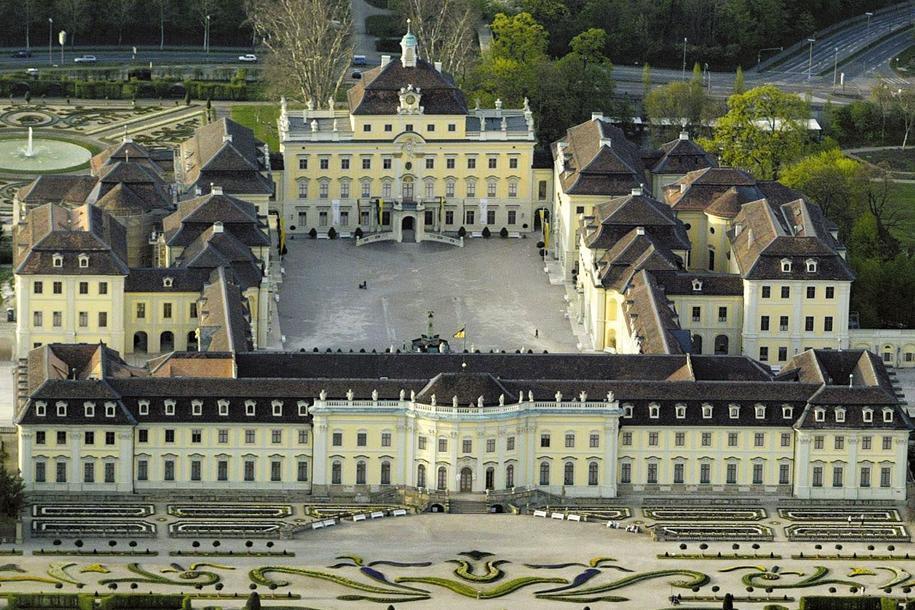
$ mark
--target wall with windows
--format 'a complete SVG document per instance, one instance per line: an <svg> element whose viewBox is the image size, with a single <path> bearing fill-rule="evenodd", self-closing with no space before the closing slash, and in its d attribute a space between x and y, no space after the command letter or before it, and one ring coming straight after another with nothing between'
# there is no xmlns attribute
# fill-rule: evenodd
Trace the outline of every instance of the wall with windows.
<svg viewBox="0 0 915 610"><path fill-rule="evenodd" d="M849 329L849 336L850 348L867 349L877 354L886 365L902 368L908 368L915 367L915 330L909 329Z"/></svg>
<svg viewBox="0 0 915 610"><path fill-rule="evenodd" d="M681 328L689 331L692 338L693 354L710 354L737 355L741 354L741 336L743 328L743 299L739 296L705 295L701 294L667 294L676 309Z"/></svg>

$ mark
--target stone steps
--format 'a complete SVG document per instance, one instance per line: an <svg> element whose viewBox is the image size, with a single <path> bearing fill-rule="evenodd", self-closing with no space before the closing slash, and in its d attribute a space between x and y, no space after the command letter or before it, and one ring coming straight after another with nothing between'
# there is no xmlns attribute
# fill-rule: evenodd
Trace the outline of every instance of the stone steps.
<svg viewBox="0 0 915 610"><path fill-rule="evenodd" d="M484 501L466 500L457 500L453 499L449 501L448 509L450 513L457 514L487 514L490 512L488 503Z"/></svg>

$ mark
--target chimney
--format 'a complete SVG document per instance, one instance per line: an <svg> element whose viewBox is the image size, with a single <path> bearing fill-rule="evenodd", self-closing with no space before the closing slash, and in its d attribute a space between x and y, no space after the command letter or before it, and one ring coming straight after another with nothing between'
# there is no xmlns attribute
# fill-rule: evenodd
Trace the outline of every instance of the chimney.
<svg viewBox="0 0 915 610"><path fill-rule="evenodd" d="M436 71L440 72L441 74L442 70L442 62L440 61L435 61L434 64Z"/></svg>
<svg viewBox="0 0 915 610"><path fill-rule="evenodd" d="M645 235L645 228L642 226L640 226L636 228L636 231L637 235Z"/></svg>
<svg viewBox="0 0 915 610"><path fill-rule="evenodd" d="M389 64L391 60L391 55L382 55L381 57L381 61L380 66L383 67Z"/></svg>
<svg viewBox="0 0 915 610"><path fill-rule="evenodd" d="M631 190L631 195L634 196L641 196L643 193L642 187L640 184L639 186L633 187Z"/></svg>
<svg viewBox="0 0 915 610"><path fill-rule="evenodd" d="M222 141L225 142L233 142L233 135L228 133L223 135Z"/></svg>
<svg viewBox="0 0 915 610"><path fill-rule="evenodd" d="M223 193L223 187L214 185L211 185L211 194L216 195L222 195Z"/></svg>
<svg viewBox="0 0 915 610"><path fill-rule="evenodd" d="M609 138L601 138L600 141L600 145L603 147L612 148L612 140Z"/></svg>
<svg viewBox="0 0 915 610"><path fill-rule="evenodd" d="M687 141L690 139L689 134L687 131L684 130L679 133L679 140L683 141Z"/></svg>
<svg viewBox="0 0 915 610"><path fill-rule="evenodd" d="M224 225L221 221L217 221L213 223L213 233L215 234L219 233L223 233L224 229Z"/></svg>
<svg viewBox="0 0 915 610"><path fill-rule="evenodd" d="M591 120L598 120L603 118L603 113L601 112L592 112L591 115Z"/></svg>

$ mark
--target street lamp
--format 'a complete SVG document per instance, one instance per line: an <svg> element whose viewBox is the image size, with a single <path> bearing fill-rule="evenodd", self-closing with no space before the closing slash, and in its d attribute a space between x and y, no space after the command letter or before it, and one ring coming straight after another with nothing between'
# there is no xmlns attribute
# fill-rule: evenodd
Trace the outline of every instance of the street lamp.
<svg viewBox="0 0 915 610"><path fill-rule="evenodd" d="M58 35L58 40L60 44L61 48L61 66L65 65L64 64L64 48L66 43L67 37L66 31L61 30Z"/></svg>
<svg viewBox="0 0 915 610"><path fill-rule="evenodd" d="M49 44L48 48L49 56L49 65L53 65L52 53L53 39L53 19L48 17L49 27Z"/></svg>
<svg viewBox="0 0 915 610"><path fill-rule="evenodd" d="M707 80L707 89L709 94L711 94L711 78L709 70L709 66L707 62L705 63L704 64L705 73Z"/></svg>
<svg viewBox="0 0 915 610"><path fill-rule="evenodd" d="M211 16L206 14L205 20L206 18L205 29L205 51L208 56L209 53L210 43L209 39L210 23Z"/></svg>
<svg viewBox="0 0 915 610"><path fill-rule="evenodd" d="M808 77L809 81L812 77L812 69L813 49L815 41L815 38L808 38L808 42L810 43L809 54Z"/></svg>
<svg viewBox="0 0 915 610"><path fill-rule="evenodd" d="M865 46L870 44L870 31L871 17L873 16L873 12L866 12L865 15L867 19L866 39ZM862 73L866 71L866 53L862 53Z"/></svg>
<svg viewBox="0 0 915 610"><path fill-rule="evenodd" d="M834 90L837 84L837 63L839 47L835 47L834 66L834 79L833 86Z"/></svg>
<svg viewBox="0 0 915 610"><path fill-rule="evenodd" d="M683 37L683 52L682 75L682 79L686 81L686 53L687 37Z"/></svg>

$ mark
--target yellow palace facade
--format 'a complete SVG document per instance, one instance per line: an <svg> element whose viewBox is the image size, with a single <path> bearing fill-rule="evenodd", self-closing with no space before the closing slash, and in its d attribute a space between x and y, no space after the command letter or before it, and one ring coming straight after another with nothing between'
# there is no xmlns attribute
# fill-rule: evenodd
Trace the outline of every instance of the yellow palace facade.
<svg viewBox="0 0 915 610"><path fill-rule="evenodd" d="M537 208L548 208L551 174L550 169L534 170L535 131L531 108L507 109L498 100L493 108L468 108L465 97L442 67L419 58L415 36L409 33L402 39L402 57L396 60L384 55L380 66L365 72L359 82L349 90L346 110L329 103L324 109L310 102L305 110L291 110L283 103L278 125L284 162L281 204L285 226L291 234L314 232L322 238L332 231L343 236L374 233L381 239L421 241L464 231L470 234L481 231L519 233L540 229Z"/></svg>

